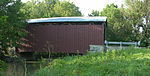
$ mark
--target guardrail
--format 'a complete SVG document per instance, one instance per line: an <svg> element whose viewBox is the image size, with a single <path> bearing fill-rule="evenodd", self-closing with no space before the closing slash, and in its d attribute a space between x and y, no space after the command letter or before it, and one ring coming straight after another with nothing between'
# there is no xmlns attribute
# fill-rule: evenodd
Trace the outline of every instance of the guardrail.
<svg viewBox="0 0 150 76"><path fill-rule="evenodd" d="M106 47L108 47L108 44L117 44L118 45L119 43L121 49L122 47L122 45L135 45L135 47L136 49L139 44L140 46L140 41L138 42L113 42L107 41L105 40Z"/></svg>

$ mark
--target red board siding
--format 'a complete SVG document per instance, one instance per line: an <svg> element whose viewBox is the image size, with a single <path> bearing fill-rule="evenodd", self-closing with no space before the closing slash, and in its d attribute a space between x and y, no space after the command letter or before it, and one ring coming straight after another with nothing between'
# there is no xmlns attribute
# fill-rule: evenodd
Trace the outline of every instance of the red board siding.
<svg viewBox="0 0 150 76"><path fill-rule="evenodd" d="M23 44L23 48L20 49L20 52L32 52L39 51L41 52L48 51L48 45L51 49L51 51L56 52L74 53L78 50L81 52L79 53L86 53L86 50L89 50L89 45L103 45L104 43L104 30L102 25L53 25L49 23L45 23L40 24L41 23L37 24L29 24L28 29L27 27L28 32L29 32L27 37L26 38L26 42L27 43Z"/></svg>

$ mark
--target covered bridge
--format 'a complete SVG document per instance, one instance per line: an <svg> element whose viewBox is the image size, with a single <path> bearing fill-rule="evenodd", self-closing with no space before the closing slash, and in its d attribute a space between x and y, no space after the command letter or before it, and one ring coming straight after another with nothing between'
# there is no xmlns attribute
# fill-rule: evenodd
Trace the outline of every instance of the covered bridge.
<svg viewBox="0 0 150 76"><path fill-rule="evenodd" d="M19 50L19 52L36 52L34 51L43 52L47 52L50 50L51 52L55 52L72 53L76 53L78 49L80 52L81 53L85 54L87 50L91 49L90 48L89 45L104 45L105 37L105 27L107 24L107 18L105 17L57 17L55 18L48 18L34 19L30 19L27 21L28 25L27 28L28 34L24 39L25 42Z"/></svg>

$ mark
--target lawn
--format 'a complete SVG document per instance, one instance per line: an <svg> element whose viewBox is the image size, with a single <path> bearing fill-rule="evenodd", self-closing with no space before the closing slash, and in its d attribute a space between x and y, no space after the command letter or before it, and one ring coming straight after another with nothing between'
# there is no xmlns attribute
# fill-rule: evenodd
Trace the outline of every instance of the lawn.
<svg viewBox="0 0 150 76"><path fill-rule="evenodd" d="M120 50L122 51L116 50L111 51L113 52L108 51L107 53L97 53L93 54L89 52L87 55L79 56L81 55L75 56L70 56L62 58L56 59L49 63L49 65L44 68L37 71L36 71L34 75L31 76L150 76L150 49L131 49L129 50Z"/></svg>

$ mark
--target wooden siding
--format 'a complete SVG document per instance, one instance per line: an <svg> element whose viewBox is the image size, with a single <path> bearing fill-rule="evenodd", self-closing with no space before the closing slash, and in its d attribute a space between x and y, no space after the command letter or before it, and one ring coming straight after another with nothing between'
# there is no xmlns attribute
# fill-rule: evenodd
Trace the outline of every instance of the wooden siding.
<svg viewBox="0 0 150 76"><path fill-rule="evenodd" d="M48 45L50 49L51 47L51 51L54 52L59 52L72 53L76 53L77 50L79 50L81 54L82 53L85 54L87 49L88 51L89 49L89 45L104 45L104 27L101 22L101 25L98 24L94 25L96 24L91 25L87 24L82 24L72 25L68 23L60 25L61 24L55 24L55 25L51 23L37 23L35 24L29 24L27 28L28 32L28 34L26 38L24 38L25 43L22 44L22 48L19 49L20 52L33 52L37 51L42 52L48 51Z"/></svg>

